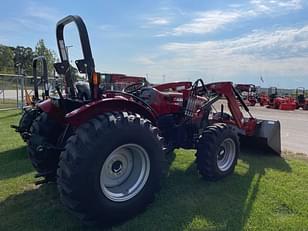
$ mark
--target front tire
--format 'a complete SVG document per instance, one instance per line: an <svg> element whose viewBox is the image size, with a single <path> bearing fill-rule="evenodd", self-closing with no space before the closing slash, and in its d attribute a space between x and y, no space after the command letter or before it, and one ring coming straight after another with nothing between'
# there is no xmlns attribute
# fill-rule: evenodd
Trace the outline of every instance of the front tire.
<svg viewBox="0 0 308 231"><path fill-rule="evenodd" d="M58 141L59 137L63 131L63 127L57 122L49 117L47 113L43 112L35 119L30 129L31 136L28 142L28 146L27 148L29 156L33 166L37 171L39 176L45 177L46 180L51 181L55 181L58 164L59 160L60 150L56 150L48 147L52 146L56 146Z"/></svg>
<svg viewBox="0 0 308 231"><path fill-rule="evenodd" d="M232 127L222 123L218 123L220 124L215 124L206 128L199 140L197 147L197 151L196 155L197 159L197 168L199 172L205 179L212 180L218 180L224 177L233 173L236 165L239 153L240 148L238 135L234 132Z"/></svg>
<svg viewBox="0 0 308 231"><path fill-rule="evenodd" d="M129 115L126 113L109 113L97 117L89 121L77 128L75 135L69 138L65 147L65 151L61 153L58 172L58 187L60 194L61 200L64 204L67 207L85 223L100 223L106 225L117 223L127 219L135 215L144 209L154 198L154 194L158 191L162 174L162 168L164 160L164 156L162 151L163 141L159 135L156 127L152 126L151 122L147 120L134 115Z"/></svg>
<svg viewBox="0 0 308 231"><path fill-rule="evenodd" d="M30 131L30 129L35 119L39 116L40 112L39 109L35 108L25 108L20 119L18 129L23 140L26 142L29 140L28 134Z"/></svg>

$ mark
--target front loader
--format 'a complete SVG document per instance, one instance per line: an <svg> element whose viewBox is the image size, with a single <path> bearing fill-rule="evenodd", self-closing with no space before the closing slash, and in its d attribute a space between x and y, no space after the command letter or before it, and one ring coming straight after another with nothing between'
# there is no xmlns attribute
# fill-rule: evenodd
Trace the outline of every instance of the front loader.
<svg viewBox="0 0 308 231"><path fill-rule="evenodd" d="M177 82L155 85L135 83L120 91L100 88L101 74L96 72L89 41L87 30L83 21L79 16L68 16L57 23L57 39L61 62L55 64L56 71L65 78L66 85L65 94L61 94L57 97L52 97L36 105L41 112L30 128L30 138L28 142L28 152L33 165L42 179L40 183L52 181L57 182L61 200L66 207L86 223L99 223L105 225L115 224L134 216L144 210L147 205L154 200L155 193L159 191L160 181L167 165L166 156L176 148L196 149L196 167L201 176L209 180L219 180L233 173L240 151L240 137L260 139L276 153L280 155L280 121L267 121L254 118L231 82L222 82L206 84L200 78L194 82ZM70 73L68 52L65 48L64 27L73 22L78 29L84 58L75 61L79 72L87 75L89 96L87 99L78 97L78 90L75 86ZM213 113L212 108L215 103L220 103L223 99L227 100L227 109L222 105L220 111ZM245 118L239 107L238 99L250 117Z"/></svg>

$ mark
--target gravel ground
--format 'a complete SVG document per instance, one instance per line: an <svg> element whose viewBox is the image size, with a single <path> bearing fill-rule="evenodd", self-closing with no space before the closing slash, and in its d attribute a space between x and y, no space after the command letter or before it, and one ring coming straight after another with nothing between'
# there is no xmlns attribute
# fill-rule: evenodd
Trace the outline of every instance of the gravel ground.
<svg viewBox="0 0 308 231"><path fill-rule="evenodd" d="M281 124L281 131L282 149L291 151L295 152L304 153L308 155L308 111L299 110L291 111L284 111L280 110L270 109L263 107L255 106L257 107L250 107L251 111L256 118L262 119L279 120Z"/></svg>

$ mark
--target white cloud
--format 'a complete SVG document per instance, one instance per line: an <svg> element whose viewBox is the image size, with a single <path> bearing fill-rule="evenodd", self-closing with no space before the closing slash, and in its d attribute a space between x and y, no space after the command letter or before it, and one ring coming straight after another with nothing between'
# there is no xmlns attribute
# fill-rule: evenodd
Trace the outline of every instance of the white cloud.
<svg viewBox="0 0 308 231"><path fill-rule="evenodd" d="M254 10L258 12L262 12L267 13L274 12L289 11L302 9L302 0L251 0L250 2L253 7Z"/></svg>
<svg viewBox="0 0 308 231"><path fill-rule="evenodd" d="M233 4L229 5L229 9L223 10L214 10L195 13L195 14L190 22L182 24L174 28L169 32L160 34L159 36L173 35L194 34L204 34L213 32L223 28L232 23L238 22L238 21L260 16L268 15L272 16L278 15L285 14L291 11L298 10L303 8L301 0L251 0L248 5Z"/></svg>
<svg viewBox="0 0 308 231"><path fill-rule="evenodd" d="M166 18L160 17L150 17L152 18L147 18L147 25L155 25L159 26L164 25L168 25L170 22L170 20Z"/></svg>
<svg viewBox="0 0 308 231"><path fill-rule="evenodd" d="M25 10L25 14L27 17L31 17L36 19L48 21L53 23L60 19L59 11L53 8L38 4L39 3L30 2L28 8L27 6Z"/></svg>
<svg viewBox="0 0 308 231"><path fill-rule="evenodd" d="M239 12L235 11L226 12L216 10L218 11L209 11L201 13L198 13L198 15L192 22L181 25L173 29L172 35L179 35L188 33L201 34L208 33L216 30L222 27L226 24L236 21L237 19L241 17L241 15Z"/></svg>
<svg viewBox="0 0 308 231"><path fill-rule="evenodd" d="M98 28L100 30L106 32L111 30L115 28L111 25L105 24L101 25L99 25Z"/></svg>
<svg viewBox="0 0 308 231"><path fill-rule="evenodd" d="M137 64L146 65L150 65L154 64L154 60L153 62L152 58L144 56L140 56L134 59L134 60Z"/></svg>
<svg viewBox="0 0 308 231"><path fill-rule="evenodd" d="M165 73L169 81L176 80L184 80L192 76L203 77L205 73L209 77L208 81L219 80L236 80L245 76L244 80L249 81L253 80L253 75L257 80L261 73L267 80L267 76L271 76L274 81L278 81L287 76L296 76L303 80L308 74L308 25L300 28L286 28L270 32L262 31L257 31L243 37L232 39L228 39L217 41L212 41L189 43L167 43L161 47L161 55L151 59L151 65L148 65L145 70L153 75L160 76Z"/></svg>
<svg viewBox="0 0 308 231"><path fill-rule="evenodd" d="M159 29L164 28L170 24L171 22L171 18L173 17L169 16L164 17L162 16L158 17L154 17L146 16L147 17L143 17L140 27L144 29L161 28Z"/></svg>
<svg viewBox="0 0 308 231"><path fill-rule="evenodd" d="M59 13L55 9L40 5L36 4L37 3L30 2L27 7L25 7L24 11L17 16L8 18L0 22L0 32L5 33L16 33L16 37L21 31L26 30L30 32L36 31L34 32L47 32L51 29L47 28L52 25L54 27L56 21L60 19Z"/></svg>

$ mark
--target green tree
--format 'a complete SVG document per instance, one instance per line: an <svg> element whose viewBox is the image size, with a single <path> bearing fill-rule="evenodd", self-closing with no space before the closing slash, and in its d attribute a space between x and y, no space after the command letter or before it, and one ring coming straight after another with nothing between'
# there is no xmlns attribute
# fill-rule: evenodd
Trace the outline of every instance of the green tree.
<svg viewBox="0 0 308 231"><path fill-rule="evenodd" d="M35 58L37 56L45 56L47 62L48 70L49 75L53 75L54 68L53 65L55 62L56 58L55 52L50 49L47 48L45 44L43 39L40 39L37 44L35 48L34 54ZM41 67L40 63L38 66L38 73L40 73Z"/></svg>
<svg viewBox="0 0 308 231"><path fill-rule="evenodd" d="M6 73L10 74L14 73L14 55L13 51L11 47L5 46L0 44L0 72L2 73Z"/></svg>
<svg viewBox="0 0 308 231"><path fill-rule="evenodd" d="M28 47L18 46L15 48L13 48L14 56L14 61L15 67L18 65L16 64L20 64L22 69L25 71L25 74L30 75L32 75L32 66L33 52L32 48ZM16 72L16 74L18 70L16 68Z"/></svg>

